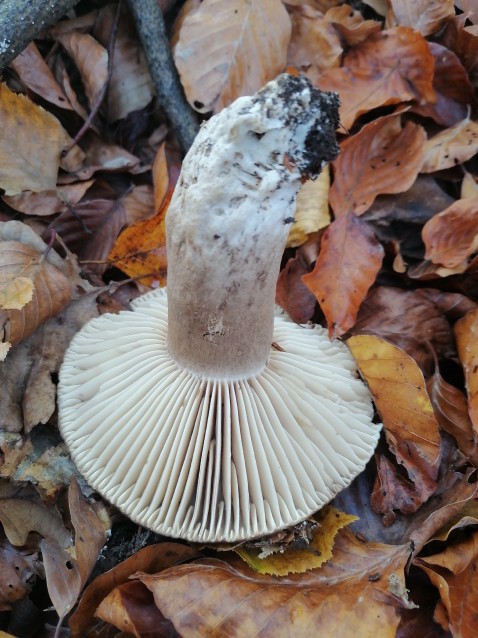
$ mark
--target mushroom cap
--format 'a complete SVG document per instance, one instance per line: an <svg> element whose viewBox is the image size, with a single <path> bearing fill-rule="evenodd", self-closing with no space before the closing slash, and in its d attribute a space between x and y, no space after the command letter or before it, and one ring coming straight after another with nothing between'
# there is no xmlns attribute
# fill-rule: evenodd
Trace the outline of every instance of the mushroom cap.
<svg viewBox="0 0 478 638"><path fill-rule="evenodd" d="M303 520L326 504L364 469L376 445L382 425L373 422L373 409L369 390L357 376L355 360L341 341L331 341L321 326L300 326L290 321L284 313L275 313L274 346L263 370L251 378L235 379L205 378L180 367L171 359L167 347L167 294L160 288L133 301L132 310L94 318L75 336L67 352L60 374L59 393L60 429L75 462L90 485L135 522L159 533L196 542L233 542L268 534Z"/></svg>

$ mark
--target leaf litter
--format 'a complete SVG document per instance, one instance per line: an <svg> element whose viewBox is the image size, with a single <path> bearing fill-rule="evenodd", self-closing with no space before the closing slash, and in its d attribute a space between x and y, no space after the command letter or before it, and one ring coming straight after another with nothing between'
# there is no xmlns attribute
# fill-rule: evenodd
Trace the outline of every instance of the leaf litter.
<svg viewBox="0 0 478 638"><path fill-rule="evenodd" d="M41 618L38 636L49 635L53 613L40 610L38 600L48 600L63 621L62 635L204 636L212 634L278 636L296 634L473 637L475 632L478 503L476 493L478 400L477 299L477 127L475 94L478 86L478 16L472 1L370 0L366 2L270 0L259 8L244 1L188 0L180 11L162 0L174 56L188 101L205 118L286 70L307 75L318 88L339 91L341 103L340 155L319 181L303 185L278 284L277 300L297 322L318 321L347 342L372 393L385 428L382 439L365 472L308 525L238 547L194 548L143 532L96 496L77 473L56 427L56 381L64 350L85 321L106 310L122 310L134 297L167 281L164 218L182 159L165 114L154 103L154 90L143 49L125 3L118 13L116 2L93 9L83 2L31 44L9 65L0 92L4 129L0 146L0 313L2 329L0 376L0 630L21 637L19 617ZM325 525L327 512L338 512L340 525ZM108 571L105 550L118 557Z"/></svg>

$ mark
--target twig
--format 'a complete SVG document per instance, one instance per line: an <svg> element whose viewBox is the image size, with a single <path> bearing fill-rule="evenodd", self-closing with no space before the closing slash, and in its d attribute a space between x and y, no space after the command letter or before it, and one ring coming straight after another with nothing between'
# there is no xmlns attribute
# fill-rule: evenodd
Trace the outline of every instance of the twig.
<svg viewBox="0 0 478 638"><path fill-rule="evenodd" d="M39 36L44 30L56 23L72 8L77 4L79 0L34 0L3 0L0 4L0 74L13 59L22 52L25 47L35 38Z"/></svg>
<svg viewBox="0 0 478 638"><path fill-rule="evenodd" d="M145 53L153 82L156 90L158 102L165 111L177 137L184 151L189 149L198 131L198 123L195 114L185 99L177 71L173 61L167 36L163 16L157 0L128 0Z"/></svg>
<svg viewBox="0 0 478 638"><path fill-rule="evenodd" d="M119 0L117 6L108 44L108 62L107 77L91 108L90 112L84 123L73 139L69 146L63 151L63 155L67 155L70 150L80 141L83 136L89 129L104 99L109 83L112 74L114 58L114 48L117 32L120 13L122 4L122 0Z"/></svg>

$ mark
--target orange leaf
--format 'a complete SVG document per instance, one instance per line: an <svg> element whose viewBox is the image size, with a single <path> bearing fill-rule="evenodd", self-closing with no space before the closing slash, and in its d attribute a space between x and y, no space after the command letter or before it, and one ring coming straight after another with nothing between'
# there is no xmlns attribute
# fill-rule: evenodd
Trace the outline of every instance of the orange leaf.
<svg viewBox="0 0 478 638"><path fill-rule="evenodd" d="M160 212L161 207L168 191L169 185L169 176L165 148L165 142L160 147L156 155L152 168L152 172L154 191L154 209L155 213Z"/></svg>
<svg viewBox="0 0 478 638"><path fill-rule="evenodd" d="M160 210L155 216L139 222L126 229L119 237L109 255L108 259L129 276L140 278L145 285L151 285L159 280L163 285L166 281L167 260L166 255L165 216L173 192L171 188Z"/></svg>
<svg viewBox="0 0 478 638"><path fill-rule="evenodd" d="M313 272L303 276L303 280L316 297L327 319L330 337L341 336L354 325L360 305L370 287L374 282L381 265L384 253L382 246L378 243L369 225L352 213L338 218L328 227L323 236L321 250Z"/></svg>
<svg viewBox="0 0 478 638"><path fill-rule="evenodd" d="M330 203L336 216L351 212L360 215L368 209L379 194L400 193L411 187L419 172L422 164L423 146L426 140L424 128L409 121L402 129L399 113L377 119L363 127L360 132L341 143L341 151L338 158L334 163L334 182L330 191Z"/></svg>
<svg viewBox="0 0 478 638"><path fill-rule="evenodd" d="M383 421L388 444L400 463L405 467L410 478L414 483L421 502L425 501L434 492L440 457L440 437L437 423L430 400L427 394L423 374L414 360L404 351L379 337L371 335L358 335L347 340L347 344L356 360L362 375L371 390L375 403Z"/></svg>
<svg viewBox="0 0 478 638"><path fill-rule="evenodd" d="M425 258L448 268L458 268L460 273L466 269L468 257L478 249L478 199L472 196L466 199L458 200L446 209L431 218L424 226L422 230L422 235L426 248Z"/></svg>
<svg viewBox="0 0 478 638"><path fill-rule="evenodd" d="M319 88L338 92L341 100L340 119L345 128L350 128L360 115L380 106L415 100L431 102L435 102L435 94L432 83L433 77L434 59L429 50L427 41L419 33L409 28L400 27L372 35L365 41L349 52L345 57L343 67L339 69L330 69L321 76L318 83Z"/></svg>
<svg viewBox="0 0 478 638"><path fill-rule="evenodd" d="M454 329L459 357L463 367L465 375L465 380L468 396L468 411L474 428L475 436L478 432L478 308L469 312L455 324Z"/></svg>

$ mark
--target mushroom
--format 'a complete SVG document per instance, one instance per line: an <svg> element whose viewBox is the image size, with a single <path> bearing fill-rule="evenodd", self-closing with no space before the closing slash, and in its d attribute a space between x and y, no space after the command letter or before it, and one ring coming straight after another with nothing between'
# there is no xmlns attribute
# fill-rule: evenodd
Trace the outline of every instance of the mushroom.
<svg viewBox="0 0 478 638"><path fill-rule="evenodd" d="M77 466L90 485L135 522L162 534L199 542L233 542L268 534L303 520L326 504L365 467L376 445L381 425L374 422L370 392L357 374L354 359L342 341L331 341L319 325L297 325L274 306L276 280L301 177L318 175L325 162L336 157L337 96L314 89L307 79L283 74L252 96L242 97L203 125L185 160L167 215L168 288L152 291L132 302L132 310L94 318L75 336L64 358L59 381L59 427Z"/></svg>

